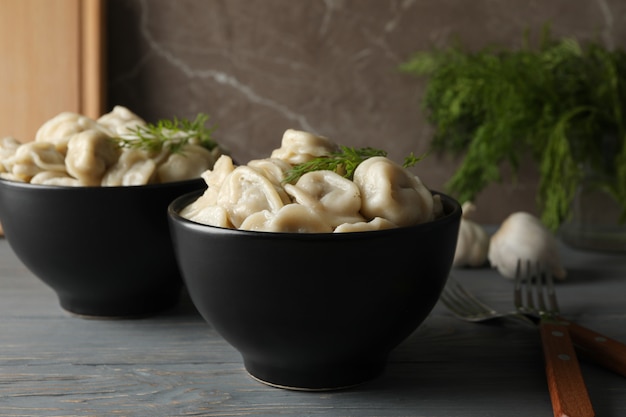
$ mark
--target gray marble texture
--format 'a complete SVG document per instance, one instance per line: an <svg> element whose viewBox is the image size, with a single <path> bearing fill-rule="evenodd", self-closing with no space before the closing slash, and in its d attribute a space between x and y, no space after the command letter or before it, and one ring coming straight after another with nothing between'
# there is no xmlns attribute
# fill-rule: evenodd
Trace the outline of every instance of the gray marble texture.
<svg viewBox="0 0 626 417"><path fill-rule="evenodd" d="M519 46L525 28L538 35L544 23L550 22L554 35L573 36L581 40L598 37L610 47L626 45L626 2L621 0L223 0L108 0L106 4L107 20L107 106L124 105L149 121L174 117L193 118L199 112L207 113L217 128L215 138L229 148L239 162L268 156L272 149L279 147L283 132L290 128L306 130L328 137L344 145L357 147L370 146L387 150L392 158L400 161L411 152L418 154L427 151L433 130L426 122L420 103L425 83L396 69L416 51L447 45L458 36L468 46L478 48L494 43ZM513 211L526 210L536 213L537 167L528 160L516 181L492 185L478 197L476 220L496 224ZM445 191L444 186L460 161L452 158L431 155L413 170L430 188Z"/></svg>

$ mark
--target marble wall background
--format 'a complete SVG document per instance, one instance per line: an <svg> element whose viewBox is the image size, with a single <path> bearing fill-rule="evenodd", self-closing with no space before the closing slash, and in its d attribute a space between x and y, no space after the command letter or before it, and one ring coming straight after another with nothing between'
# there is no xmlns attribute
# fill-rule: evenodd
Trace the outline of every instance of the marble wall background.
<svg viewBox="0 0 626 417"><path fill-rule="evenodd" d="M228 147L236 159L241 161L268 156L272 149L279 147L283 132L289 128L312 131L348 146L370 146L387 150L392 158L400 161L412 151L418 154L428 149L432 130L425 122L420 105L424 82L397 71L398 65L408 59L414 51L446 45L458 36L469 46L479 48L487 44L519 45L524 29L539 33L545 22L550 22L555 35L574 36L582 40L598 36L609 46L626 47L626 3L622 0L141 0L108 0L106 4L107 22L107 86L108 106L125 105L148 121L174 117L194 118L199 112L208 113L216 127L216 139ZM529 161L516 181L490 186L477 200L479 222L498 223L513 210L535 211L536 167ZM444 185L460 161L432 154L413 169L430 188L445 191Z"/></svg>

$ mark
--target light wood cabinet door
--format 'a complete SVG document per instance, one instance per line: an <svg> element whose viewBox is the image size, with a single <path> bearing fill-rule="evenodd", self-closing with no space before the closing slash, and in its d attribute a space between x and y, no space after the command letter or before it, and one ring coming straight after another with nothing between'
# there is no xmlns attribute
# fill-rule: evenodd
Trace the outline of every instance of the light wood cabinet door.
<svg viewBox="0 0 626 417"><path fill-rule="evenodd" d="M37 129L46 121L63 111L72 111L96 118L102 114L104 105L103 82L103 6L101 0L0 0L0 137L12 136L23 142L33 140Z"/></svg>

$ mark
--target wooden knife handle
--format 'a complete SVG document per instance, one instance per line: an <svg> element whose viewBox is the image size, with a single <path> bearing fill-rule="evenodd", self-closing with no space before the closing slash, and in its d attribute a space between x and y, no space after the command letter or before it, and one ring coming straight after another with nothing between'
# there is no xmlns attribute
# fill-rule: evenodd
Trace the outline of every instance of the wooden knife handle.
<svg viewBox="0 0 626 417"><path fill-rule="evenodd" d="M574 348L566 325L542 322L540 326L541 337L545 360L547 381L555 417L591 417L595 415L592 407Z"/></svg>
<svg viewBox="0 0 626 417"><path fill-rule="evenodd" d="M578 349L581 356L617 373L626 376L626 344L625 344L572 322L565 320L572 340Z"/></svg>

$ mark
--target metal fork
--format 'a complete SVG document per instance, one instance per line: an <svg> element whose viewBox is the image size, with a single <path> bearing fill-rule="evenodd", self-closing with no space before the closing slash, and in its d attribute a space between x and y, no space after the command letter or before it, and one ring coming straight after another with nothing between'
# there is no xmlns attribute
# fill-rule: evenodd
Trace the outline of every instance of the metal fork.
<svg viewBox="0 0 626 417"><path fill-rule="evenodd" d="M462 320L476 323L499 319L513 319L522 323L536 326L539 322L539 317L527 311L524 315L517 310L504 312L495 310L480 300L458 282L453 276L449 276L447 283L441 295L441 300L451 313ZM585 359L600 365L623 376L626 376L626 344L594 331L590 329L559 317L568 327L571 337L580 356Z"/></svg>
<svg viewBox="0 0 626 417"><path fill-rule="evenodd" d="M482 302L471 293L450 275L441 295L440 299L450 312L460 319L471 322L481 322L498 319L504 319L511 318L522 322L529 325L535 326L536 321L524 314L517 311L497 311Z"/></svg>
<svg viewBox="0 0 626 417"><path fill-rule="evenodd" d="M549 390L555 417L567 416L572 417L590 417L595 415L588 394L569 332L568 325L560 319L557 299L552 276L550 272L539 264L533 265L529 262L518 261L515 280L514 297L516 308L522 314L537 314L540 318L539 325L543 349Z"/></svg>

